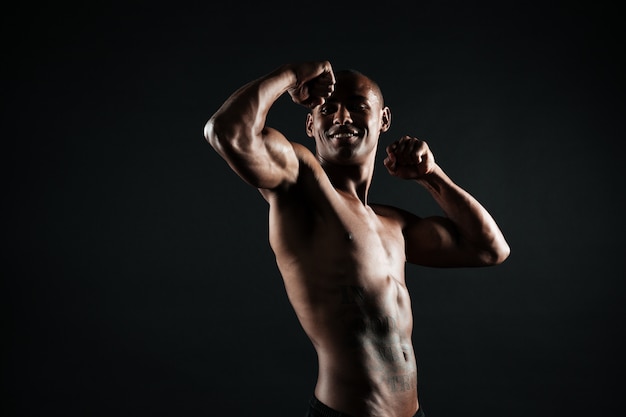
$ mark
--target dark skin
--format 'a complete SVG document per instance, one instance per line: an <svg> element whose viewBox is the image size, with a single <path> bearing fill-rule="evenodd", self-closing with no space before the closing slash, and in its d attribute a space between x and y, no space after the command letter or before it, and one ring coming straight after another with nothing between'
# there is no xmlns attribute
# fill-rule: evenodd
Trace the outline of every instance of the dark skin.
<svg viewBox="0 0 626 417"><path fill-rule="evenodd" d="M477 200L451 180L437 163L426 142L411 136L404 136L387 147L384 165L389 175L414 182L426 188L443 210L445 216L420 217L397 207L369 204L368 193L373 175L379 136L390 128L391 114L376 83L362 74L351 72L335 73L328 61L287 64L245 85L231 95L205 125L205 138L241 178L257 189L269 204L270 242L291 303L318 356L319 370L315 393L316 397L331 408L355 416L411 417L418 410L417 367L411 338L413 323L410 298L405 282L405 262L436 267L472 267L498 265L508 257L510 249L494 219ZM282 94L289 94L294 102L310 109L305 126L306 134L315 140L315 154L303 145L288 140L282 133L266 125L266 116L273 105Z"/></svg>

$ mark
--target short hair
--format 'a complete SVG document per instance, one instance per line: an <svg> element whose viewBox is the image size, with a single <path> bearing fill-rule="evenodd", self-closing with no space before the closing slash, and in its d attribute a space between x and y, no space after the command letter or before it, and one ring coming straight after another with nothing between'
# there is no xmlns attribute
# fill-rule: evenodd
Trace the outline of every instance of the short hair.
<svg viewBox="0 0 626 417"><path fill-rule="evenodd" d="M384 96L381 88L379 84L373 79L362 72L358 70L350 68L341 69L335 72L336 79L342 76L360 76L369 80L371 83L374 90L381 100L381 106L384 107Z"/></svg>

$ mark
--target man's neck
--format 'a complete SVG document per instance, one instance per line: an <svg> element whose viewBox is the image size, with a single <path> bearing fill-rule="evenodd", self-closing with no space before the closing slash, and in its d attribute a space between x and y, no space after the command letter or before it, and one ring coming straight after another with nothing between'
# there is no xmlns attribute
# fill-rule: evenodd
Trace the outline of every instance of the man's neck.
<svg viewBox="0 0 626 417"><path fill-rule="evenodd" d="M328 176L334 188L359 199L365 205L367 205L367 198L373 175L373 161L368 164L340 165L321 160L320 162L324 170Z"/></svg>

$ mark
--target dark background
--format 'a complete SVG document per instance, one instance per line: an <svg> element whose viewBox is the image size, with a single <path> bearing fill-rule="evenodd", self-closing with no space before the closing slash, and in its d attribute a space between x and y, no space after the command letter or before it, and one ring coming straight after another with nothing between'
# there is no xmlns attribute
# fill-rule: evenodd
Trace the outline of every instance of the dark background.
<svg viewBox="0 0 626 417"><path fill-rule="evenodd" d="M623 31L617 11L602 2L418 2L245 4L241 2L90 3L86 6L51 2L4 6L2 114L3 150L2 416L302 416L316 381L316 358L289 305L268 244L266 202L230 170L205 141L201 132L207 119L237 87L291 60L329 59L335 68L355 67L379 81L393 114L391 131L381 138L381 146L407 133L428 141L441 167L489 208L512 246L511 258L494 268L445 270L407 266L415 319L414 343L420 366L420 400L429 417L622 416L624 392L625 253L624 234L624 128ZM380 160L370 201L395 204L423 215L440 213L424 190L387 176ZM283 97L270 115L271 124L304 144L304 110Z"/></svg>

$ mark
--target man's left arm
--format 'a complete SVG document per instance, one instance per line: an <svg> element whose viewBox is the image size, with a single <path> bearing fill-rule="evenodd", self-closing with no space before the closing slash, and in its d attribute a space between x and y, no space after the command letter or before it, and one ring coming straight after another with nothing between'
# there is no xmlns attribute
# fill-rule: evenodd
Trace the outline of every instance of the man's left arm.
<svg viewBox="0 0 626 417"><path fill-rule="evenodd" d="M387 147L387 155L385 165L391 175L401 178L413 180L426 188L446 215L421 218L411 216L404 228L407 261L415 264L442 267L464 267L496 265L501 263L509 256L510 248L494 218L474 197L451 180L441 167L435 163L434 157L425 141L406 136Z"/></svg>

